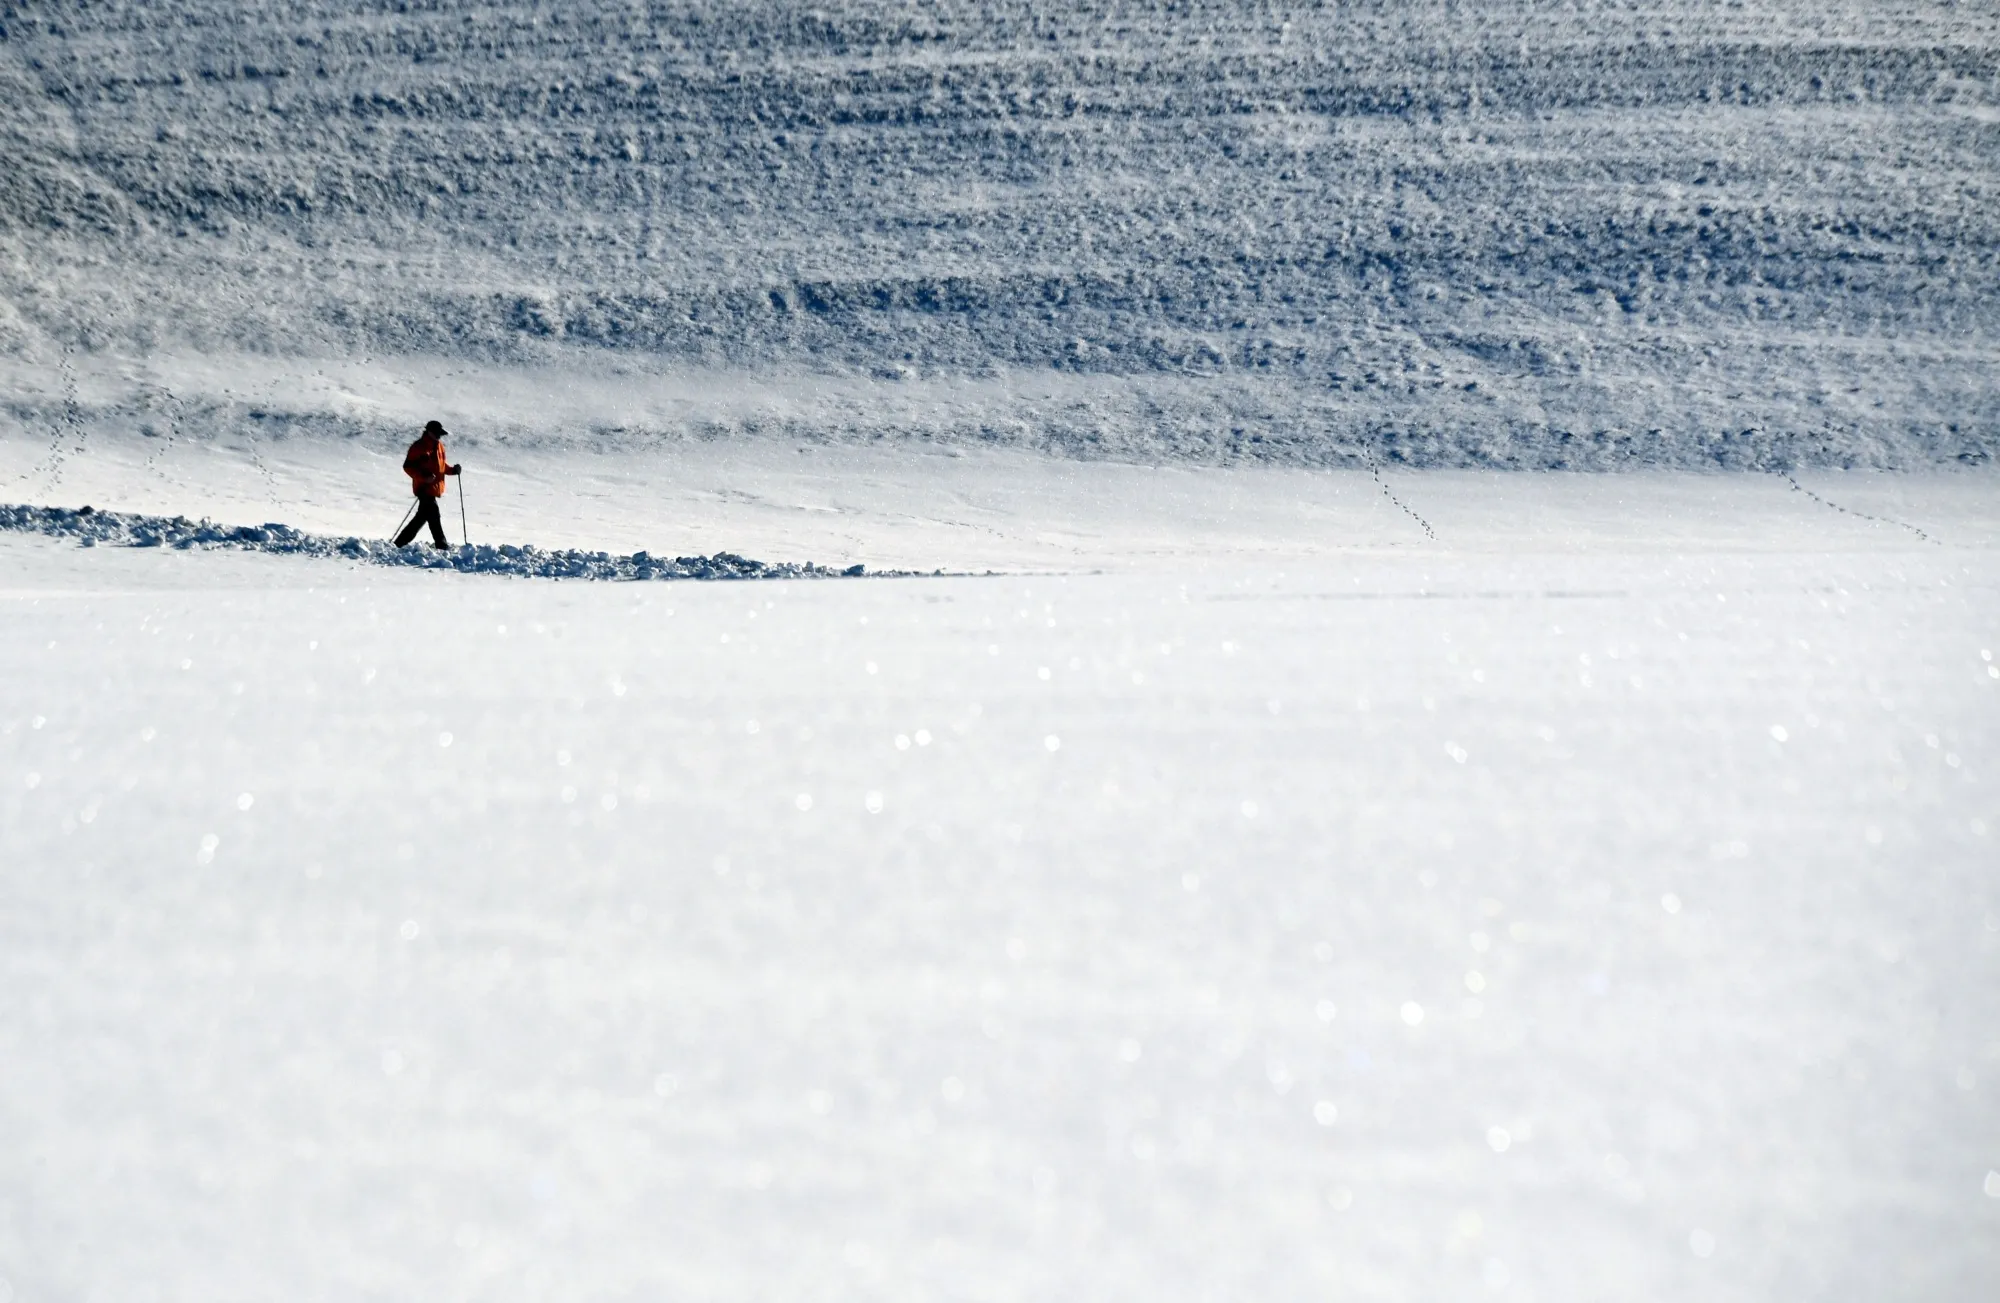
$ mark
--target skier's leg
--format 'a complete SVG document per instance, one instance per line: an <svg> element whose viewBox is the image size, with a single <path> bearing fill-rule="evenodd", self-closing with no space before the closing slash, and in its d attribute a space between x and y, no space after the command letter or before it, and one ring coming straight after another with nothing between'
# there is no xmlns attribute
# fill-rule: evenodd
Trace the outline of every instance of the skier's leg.
<svg viewBox="0 0 2000 1303"><path fill-rule="evenodd" d="M434 546L441 550L449 549L449 544L442 525L438 498L426 497L423 501L422 513L429 527Z"/></svg>
<svg viewBox="0 0 2000 1303"><path fill-rule="evenodd" d="M423 523L424 517L423 509L424 499L418 496L415 511L405 527L400 531L393 541L395 546L399 548L408 544L416 535Z"/></svg>

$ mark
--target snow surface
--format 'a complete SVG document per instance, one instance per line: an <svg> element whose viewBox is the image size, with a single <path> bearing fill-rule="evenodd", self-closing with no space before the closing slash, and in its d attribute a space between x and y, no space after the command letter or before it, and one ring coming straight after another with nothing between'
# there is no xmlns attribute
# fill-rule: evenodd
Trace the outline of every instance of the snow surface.
<svg viewBox="0 0 2000 1303"><path fill-rule="evenodd" d="M462 493L473 542L677 556L725 551L776 562L924 571L1170 569L1414 547L1429 542L1421 524L1392 503L1385 486L1440 532L1441 546L1501 552L1518 544L1581 551L1756 549L1793 531L1830 550L1895 548L1923 542L1907 525L1946 543L1983 548L1995 542L1996 477L1987 469L1940 473L1813 472L1734 475L1640 472L1604 480L1484 471L1309 472L1263 466L1209 467L1080 462L1020 450L796 443L774 437L602 445L589 438L536 442L454 435L446 447L465 467L442 507L455 542ZM61 463L53 488L44 446L0 439L0 495L75 509L84 505L253 526L274 520L317 534L380 540L391 534L410 503L400 464L405 443L378 449L361 440L263 437L224 432L203 439L104 435ZM1878 519L1842 518L1808 493Z"/></svg>
<svg viewBox="0 0 2000 1303"><path fill-rule="evenodd" d="M0 11L0 394L0 429L39 439L136 428L351 433L387 446L408 437L400 381L412 368L538 376L539 401L420 410L522 437L597 432L639 441L736 433L1022 445L1125 459L1536 467L1776 465L1907 466L1992 457L1999 439L2000 9L1950 0L1382 1L1335 5L1098 0L1062 7L978 0L633 4L622 0L256 5L147 0Z"/></svg>
<svg viewBox="0 0 2000 1303"><path fill-rule="evenodd" d="M727 580L830 577L836 572L810 564L769 564L726 553L705 557L656 558L643 550L626 556L569 549L545 551L532 545L434 544L428 540L403 546L351 536L343 539L316 536L279 522L229 526L212 522L79 508L41 507L0 504L0 529L76 540L84 548L103 545L148 548L249 550L281 555L366 560L375 564L534 578L614 581ZM858 578L866 568L855 565L838 573Z"/></svg>
<svg viewBox="0 0 2000 1303"><path fill-rule="evenodd" d="M569 480L467 462L474 493L516 474L540 493L487 492L491 537L613 539L827 558L908 556L1039 571L996 576L658 585L507 579L241 551L106 546L0 531L0 1062L0 1267L15 1298L713 1298L1984 1299L2000 1251L2000 887L1995 878L2000 523L1991 473L1803 476L1821 498L1923 529L1836 513L1773 476L1400 473L1388 485L1436 530L1434 543L1362 473L1155 470L991 453L956 458L819 447L732 458L702 447L613 460ZM177 448L173 488L137 440L71 470L227 505L277 483L317 495L264 513L346 530L364 485L313 481L218 442Z"/></svg>
<svg viewBox="0 0 2000 1303"><path fill-rule="evenodd" d="M0 7L0 953L0 1300L541 1299L1979 1301L2000 1281L2000 812L1991 793L2000 674L2000 9L1950 0L1449 0L902 3L112 0ZM407 499L402 449L430 418L445 422L471 548L375 565Z"/></svg>

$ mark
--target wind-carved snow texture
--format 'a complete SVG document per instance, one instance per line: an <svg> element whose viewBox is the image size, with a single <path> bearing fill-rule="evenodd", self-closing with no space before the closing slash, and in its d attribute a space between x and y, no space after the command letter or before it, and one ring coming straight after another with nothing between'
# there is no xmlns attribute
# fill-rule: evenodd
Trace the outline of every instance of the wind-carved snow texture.
<svg viewBox="0 0 2000 1303"><path fill-rule="evenodd" d="M573 549L544 550L531 545L466 545L443 550L349 537L340 539L312 535L280 523L246 526L80 508L74 509L0 504L0 529L71 538L83 546L111 545L144 548L217 548L354 560L384 565L539 578L567 578L612 581L783 579L863 575L864 567L857 565L838 570L809 563L765 563L724 552L709 556L655 557L643 550L627 556Z"/></svg>
<svg viewBox="0 0 2000 1303"><path fill-rule="evenodd" d="M494 365L598 363L708 376L725 393L833 379L856 387L835 404L747 416L726 404L634 421L613 404L575 419L629 438L741 433L982 441L1122 458L1575 468L1885 466L1989 459L1999 444L2000 10L1914 3L1366 4L1293 9L1252 4L851 3L811 10L776 4L437 3L414 12L309 2L276 7L150 2L9 10L0 21L0 348L17 363L3 419L46 430L62 420L57 358L74 345L93 423L136 425L159 393L238 425L251 405L308 433L323 421L386 437L402 420L298 391L261 395L112 384L137 358L254 353L304 360L425 355Z"/></svg>

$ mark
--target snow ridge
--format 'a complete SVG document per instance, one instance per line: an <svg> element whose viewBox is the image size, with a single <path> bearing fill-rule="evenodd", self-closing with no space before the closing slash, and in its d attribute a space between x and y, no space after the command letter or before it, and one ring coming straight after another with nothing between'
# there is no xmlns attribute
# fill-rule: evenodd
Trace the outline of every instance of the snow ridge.
<svg viewBox="0 0 2000 1303"><path fill-rule="evenodd" d="M381 565L536 578L612 581L789 579L861 576L866 572L861 564L839 569L808 563L766 563L722 551L711 556L656 557L645 551L623 556L575 549L545 550L529 545L465 545L442 552L422 545L398 548L385 541L317 536L280 523L235 527L210 521L96 510L92 507L70 508L0 504L0 529L76 539L81 546L171 547L176 549L221 548L355 560Z"/></svg>

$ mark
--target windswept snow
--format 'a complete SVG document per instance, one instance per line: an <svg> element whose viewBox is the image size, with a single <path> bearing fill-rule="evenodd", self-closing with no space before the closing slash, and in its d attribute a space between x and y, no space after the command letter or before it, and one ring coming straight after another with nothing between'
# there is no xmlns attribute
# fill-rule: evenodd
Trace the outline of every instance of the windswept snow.
<svg viewBox="0 0 2000 1303"><path fill-rule="evenodd" d="M413 357L450 368L536 365L554 401L510 403L487 428L670 436L733 433L1024 445L1090 456L1355 465L1366 448L1387 462L1495 467L1906 466L1993 456L2000 291L2000 22L1991 6L1918 0L1455 5L1441 0L1332 5L923 2L784 5L477 2L251 6L153 1L9 9L0 28L0 343L12 364L4 416L22 434L158 427L341 430L388 441L403 430L396 376ZM246 387L204 362L235 357L294 380Z"/></svg>

